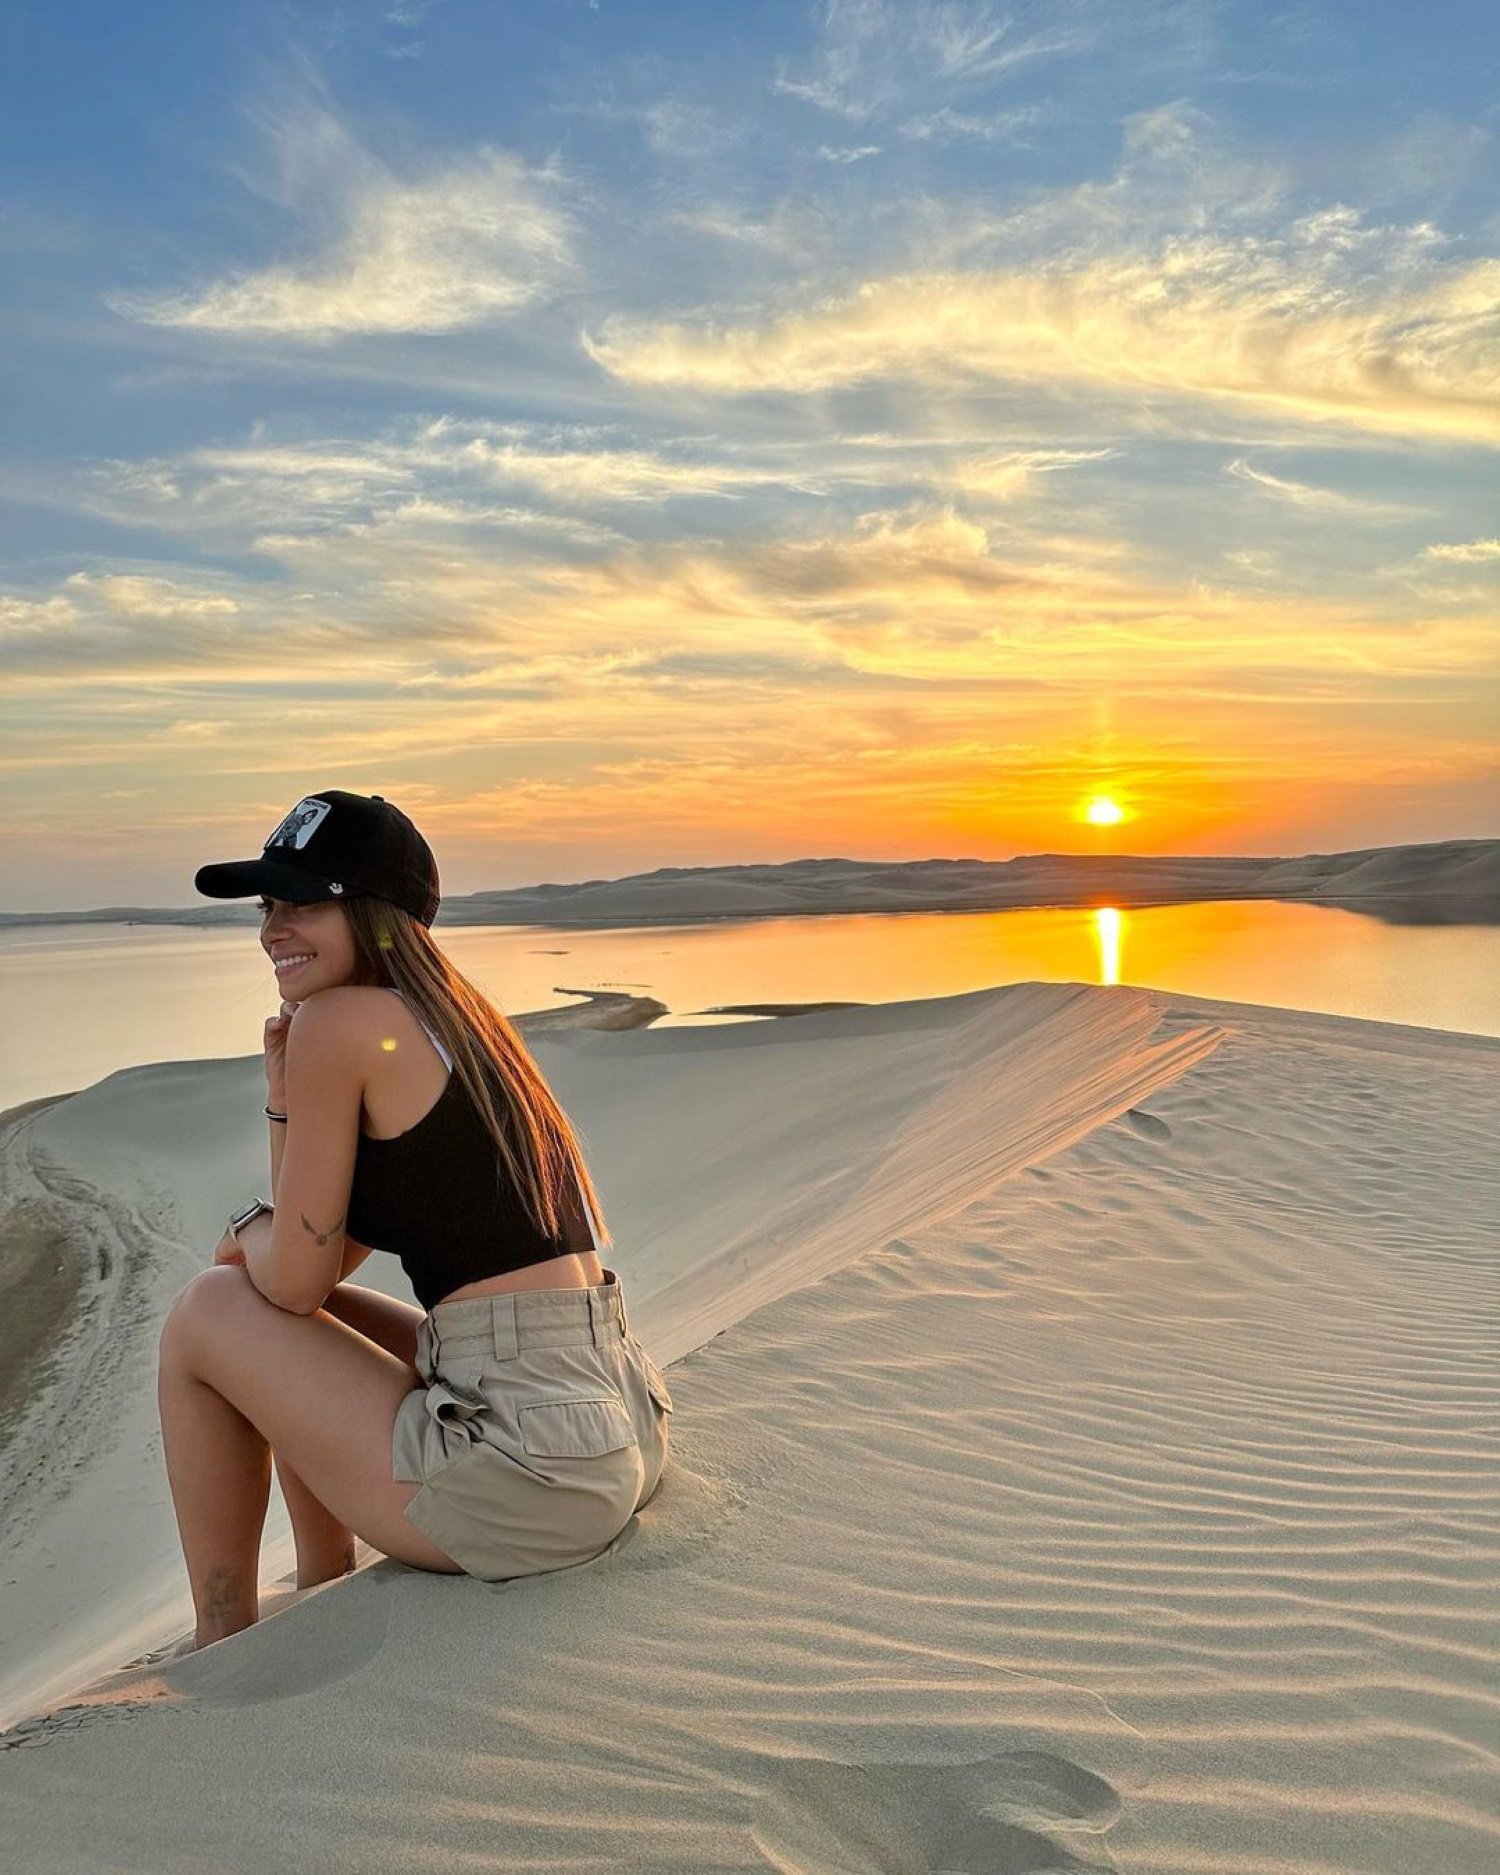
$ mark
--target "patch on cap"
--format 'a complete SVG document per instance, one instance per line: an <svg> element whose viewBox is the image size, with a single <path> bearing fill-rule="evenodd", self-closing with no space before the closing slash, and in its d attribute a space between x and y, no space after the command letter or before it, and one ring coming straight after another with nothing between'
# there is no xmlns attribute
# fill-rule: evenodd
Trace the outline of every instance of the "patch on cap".
<svg viewBox="0 0 1500 1875"><path fill-rule="evenodd" d="M308 797L299 803L286 817L266 842L266 851L276 846L299 850L306 846L321 823L332 810L332 804L316 797Z"/></svg>

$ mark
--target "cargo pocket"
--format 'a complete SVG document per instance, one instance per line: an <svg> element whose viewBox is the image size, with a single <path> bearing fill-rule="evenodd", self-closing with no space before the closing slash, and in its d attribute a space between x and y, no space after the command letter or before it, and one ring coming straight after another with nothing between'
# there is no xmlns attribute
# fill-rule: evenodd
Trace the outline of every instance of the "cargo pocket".
<svg viewBox="0 0 1500 1875"><path fill-rule="evenodd" d="M425 1411L443 1427L460 1432L462 1436L472 1441L479 1437L479 1428L471 1423L487 1409L487 1403L481 1391L450 1379L437 1378L426 1387L424 1402Z"/></svg>
<svg viewBox="0 0 1500 1875"><path fill-rule="evenodd" d="M639 1351L649 1390L653 1399L663 1412L670 1414L674 1410L672 1398L659 1369L642 1346Z"/></svg>
<svg viewBox="0 0 1500 1875"><path fill-rule="evenodd" d="M518 1410L521 1439L527 1454L547 1458L579 1458L602 1457L636 1443L636 1431L623 1404L617 1397L605 1396L589 1399L570 1398L521 1406Z"/></svg>

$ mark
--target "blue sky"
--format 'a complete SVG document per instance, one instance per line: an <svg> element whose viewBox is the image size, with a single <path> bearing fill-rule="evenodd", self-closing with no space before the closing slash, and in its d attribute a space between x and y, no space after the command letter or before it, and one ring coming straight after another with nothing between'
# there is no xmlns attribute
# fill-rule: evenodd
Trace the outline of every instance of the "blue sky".
<svg viewBox="0 0 1500 1875"><path fill-rule="evenodd" d="M299 795L321 785L387 793L430 832L452 891L726 860L1101 850L1081 808L1100 793L1120 802L1117 851L1287 853L1494 833L1500 298L1496 12L1483 6L987 5L945 0L696 6L390 0L370 6L12 6L0 28L5 433L0 445L6 909L189 901L196 863L254 848Z"/></svg>

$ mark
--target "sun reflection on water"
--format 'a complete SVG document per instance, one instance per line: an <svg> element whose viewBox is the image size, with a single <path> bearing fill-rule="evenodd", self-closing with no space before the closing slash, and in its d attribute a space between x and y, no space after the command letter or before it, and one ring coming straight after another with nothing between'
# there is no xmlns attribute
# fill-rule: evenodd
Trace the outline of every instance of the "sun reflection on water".
<svg viewBox="0 0 1500 1875"><path fill-rule="evenodd" d="M1098 956L1099 982L1110 986L1121 983L1121 964L1123 948L1124 914L1116 907L1097 907L1094 912L1095 939Z"/></svg>

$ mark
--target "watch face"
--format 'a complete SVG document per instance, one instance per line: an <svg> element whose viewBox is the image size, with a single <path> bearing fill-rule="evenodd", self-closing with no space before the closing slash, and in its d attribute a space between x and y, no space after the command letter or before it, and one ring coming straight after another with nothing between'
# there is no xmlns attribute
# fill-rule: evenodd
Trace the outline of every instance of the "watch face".
<svg viewBox="0 0 1500 1875"><path fill-rule="evenodd" d="M231 1219L230 1224L231 1231L240 1228L263 1210L268 1209L263 1200L258 1199Z"/></svg>

